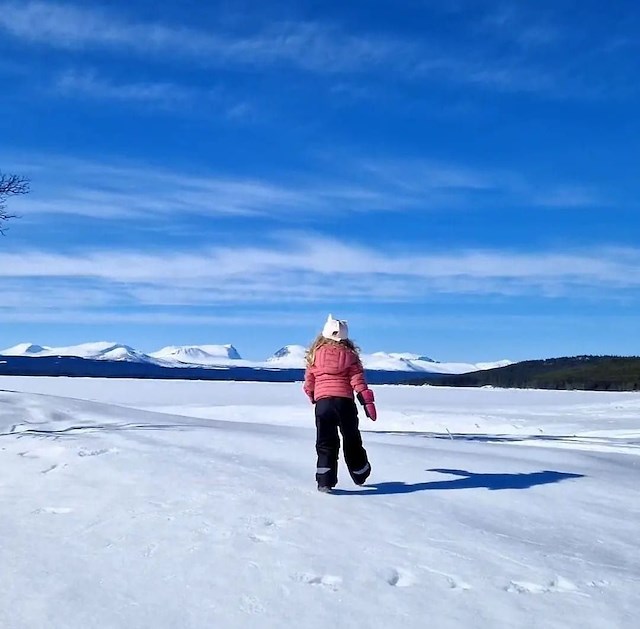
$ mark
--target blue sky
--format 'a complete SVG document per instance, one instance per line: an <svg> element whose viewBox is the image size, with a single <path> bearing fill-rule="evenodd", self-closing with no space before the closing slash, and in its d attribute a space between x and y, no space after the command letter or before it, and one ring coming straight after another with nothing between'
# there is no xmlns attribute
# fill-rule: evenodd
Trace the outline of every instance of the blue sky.
<svg viewBox="0 0 640 629"><path fill-rule="evenodd" d="M568 1L419 0L152 2L145 0L82 3L0 0L0 170L30 176L33 193L10 204L20 217L0 241L0 348L27 341L51 346L110 339L149 351L168 344L233 343L246 358L263 358L285 343L308 343L329 313L349 320L353 335L366 351L416 351L443 360L518 359L584 353L639 354L640 260L639 165L640 133L640 9L635 2Z"/></svg>

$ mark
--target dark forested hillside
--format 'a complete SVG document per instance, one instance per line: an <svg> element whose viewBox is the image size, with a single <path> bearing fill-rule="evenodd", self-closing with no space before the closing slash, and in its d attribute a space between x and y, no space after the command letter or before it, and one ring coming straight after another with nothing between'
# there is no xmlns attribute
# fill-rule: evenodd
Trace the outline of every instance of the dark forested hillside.
<svg viewBox="0 0 640 629"><path fill-rule="evenodd" d="M448 376L440 379L433 379L428 376L415 381L414 384L430 384L448 386L461 386L474 387L491 385L497 387L518 388L567 389L592 390L633 391L640 391L640 357L602 356L579 356L526 361L499 368L459 375Z"/></svg>

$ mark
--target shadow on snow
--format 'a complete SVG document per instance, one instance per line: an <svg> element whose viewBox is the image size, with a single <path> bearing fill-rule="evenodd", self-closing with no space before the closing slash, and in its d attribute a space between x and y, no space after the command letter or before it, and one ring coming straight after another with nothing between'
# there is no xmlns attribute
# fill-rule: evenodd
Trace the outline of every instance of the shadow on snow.
<svg viewBox="0 0 640 629"><path fill-rule="evenodd" d="M428 471L458 476L458 478L446 480L407 484L403 482L386 482L367 485L365 489L349 490L336 489L332 493L336 495L381 495L411 493L422 491L484 488L491 490L518 489L527 489L534 486L555 483L569 479L584 478L582 474L569 473L547 470L528 473L475 473L462 470L446 469L432 469Z"/></svg>
<svg viewBox="0 0 640 629"><path fill-rule="evenodd" d="M431 439L440 439L450 441L467 441L487 443L502 443L536 441L551 441L568 442L581 443L579 442L591 443L595 441L601 441L606 442L608 438L582 437L578 435L513 434L468 433L449 433L411 431L367 431L371 434L381 434L399 436L421 437Z"/></svg>

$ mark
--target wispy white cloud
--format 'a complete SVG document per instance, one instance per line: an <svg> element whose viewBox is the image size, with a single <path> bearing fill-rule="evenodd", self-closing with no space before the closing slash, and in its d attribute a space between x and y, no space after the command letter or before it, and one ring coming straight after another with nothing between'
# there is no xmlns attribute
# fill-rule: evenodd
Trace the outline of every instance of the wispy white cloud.
<svg viewBox="0 0 640 629"><path fill-rule="evenodd" d="M42 90L46 94L67 99L122 103L129 105L137 105L177 113L191 117L199 115L209 117L214 116L229 121L255 121L260 117L251 103L245 99L237 99L231 92L220 87L205 87L165 81L146 81L128 82L116 81L90 68L71 68L53 77L51 83Z"/></svg>
<svg viewBox="0 0 640 629"><path fill-rule="evenodd" d="M512 42L522 48L527 49L538 47L545 47L561 43L565 40L566 30L551 21L538 6L533 11L522 3L506 2L499 2L485 12L476 24L478 31L485 37L489 34L498 35L502 41Z"/></svg>
<svg viewBox="0 0 640 629"><path fill-rule="evenodd" d="M185 214L218 215L240 215L247 216L272 212L292 211L304 205L305 195L291 188L266 181L237 177L183 175L174 171L130 165L117 165L62 158L27 158L21 162L19 169L39 181L38 190L34 190L30 198L15 203L16 211L28 216L36 214L61 214L120 220L125 217L136 218L152 216L179 216ZM50 167L54 163L55 173Z"/></svg>
<svg viewBox="0 0 640 629"><path fill-rule="evenodd" d="M555 96L566 96L578 91L570 82L560 80L557 70L534 65L528 60L519 55L499 56L485 52L481 53L466 52L434 55L427 55L413 66L411 73L414 77L422 79L435 79L441 82L489 88L501 92L516 92L541 93Z"/></svg>
<svg viewBox="0 0 640 629"><path fill-rule="evenodd" d="M203 306L217 304L284 303L326 303L335 300L357 303L419 302L432 294L568 296L597 291L606 297L640 289L640 249L601 249L597 251L570 253L555 251L529 252L462 250L445 254L424 254L397 249L383 252L317 236L308 236L274 243L268 247L219 247L194 253L163 252L151 254L106 250L75 254L58 254L34 251L17 254L0 253L0 278L35 282L67 282L66 291L100 290L113 296L113 305L148 306Z"/></svg>
<svg viewBox="0 0 640 629"><path fill-rule="evenodd" d="M93 311L78 307L33 309L27 312L9 309L3 310L0 306L0 321L11 323L73 323L85 325L148 325L151 319L155 325L223 325L227 327L245 327L249 326L274 327L285 325L292 327L304 327L308 328L317 323L318 317L297 312L286 311L282 312L270 312L260 311L253 314L238 314L220 315L208 314L204 315L174 312L133 312Z"/></svg>
<svg viewBox="0 0 640 629"><path fill-rule="evenodd" d="M94 285L79 284L73 281L52 282L47 291L43 291L37 279L25 283L24 278L18 280L4 277L2 288L2 297L0 305L0 311L14 311L19 312L26 316L28 312L40 310L51 310L55 311L72 307L81 307L86 309L112 307L118 305L119 298L114 290L105 291Z"/></svg>
<svg viewBox="0 0 640 629"><path fill-rule="evenodd" d="M336 24L313 22L273 22L248 34L196 29L178 25L139 21L106 9L38 0L0 0L0 30L21 41L70 51L103 50L116 54L163 58L170 55L173 60L194 60L206 66L223 66L228 69L232 64L257 68L286 67L322 74L350 74L390 72L404 80L419 81L430 80L480 86L503 91L525 91L562 95L578 89L570 76L565 76L559 63L542 65L533 63L527 55L507 53L498 46L495 50L487 45L486 36L472 38L465 46L446 46L435 34L427 41L387 34L348 31ZM540 42L553 36L551 29L518 23L517 31L523 41ZM504 14L493 18L505 30L509 30L504 24L513 18ZM463 33L464 41L470 39Z"/></svg>
<svg viewBox="0 0 640 629"><path fill-rule="evenodd" d="M586 207L605 203L597 192L581 185L530 181L524 176L513 172L473 168L424 160L363 160L345 159L340 174L331 167L321 169L312 175L260 178L215 174L210 176L183 173L131 164L96 163L52 156L38 156L16 161L14 168L39 181L29 198L17 199L14 205L16 212L26 217L41 215L73 215L112 220L200 216L258 216L304 220L317 214L327 215L344 213L438 211L454 208L474 210L503 207L513 209L535 207Z"/></svg>
<svg viewBox="0 0 640 629"><path fill-rule="evenodd" d="M423 159L364 159L356 162L356 167L367 173L371 174L375 179L385 181L397 188L412 193L419 193L427 189L432 191L439 190L457 190L480 191L500 188L501 177L500 173L460 166L449 165Z"/></svg>
<svg viewBox="0 0 640 629"><path fill-rule="evenodd" d="M488 168L472 168L467 166L440 163L424 159L379 159L375 160L362 160L356 163L356 168L373 175L379 183L385 182L396 191L412 198L427 197L434 206L478 207L482 197L491 196L493 207L506 204L513 208L536 207L572 208L587 207L606 204L607 200L591 186L533 179L510 169Z"/></svg>
<svg viewBox="0 0 640 629"><path fill-rule="evenodd" d="M554 208L579 208L594 207L600 205L606 205L606 200L601 197L596 191L585 186L553 186L545 190L533 194L533 199L536 205Z"/></svg>
<svg viewBox="0 0 640 629"><path fill-rule="evenodd" d="M62 96L87 97L101 100L130 101L145 103L155 103L168 106L179 105L198 97L202 96L201 92L182 86L170 83L155 83L151 82L129 83L115 83L99 76L93 71L68 70L57 77L53 86L54 92Z"/></svg>
<svg viewBox="0 0 640 629"><path fill-rule="evenodd" d="M35 0L24 2L0 2L0 28L22 40L73 50L102 48L145 55L170 54L174 57L196 58L211 64L234 62L261 66L281 62L311 70L325 72L353 70L364 64L375 63L403 51L406 44L388 39L358 37L347 34L337 29L312 23L279 23L251 36L241 36L196 30L190 28L129 20L105 9Z"/></svg>

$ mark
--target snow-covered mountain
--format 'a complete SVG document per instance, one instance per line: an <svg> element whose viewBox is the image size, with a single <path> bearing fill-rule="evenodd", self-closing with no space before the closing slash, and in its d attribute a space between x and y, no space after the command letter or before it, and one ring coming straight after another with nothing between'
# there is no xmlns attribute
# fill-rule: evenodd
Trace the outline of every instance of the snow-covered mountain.
<svg viewBox="0 0 640 629"><path fill-rule="evenodd" d="M9 356L48 357L57 356L67 356L98 360L145 362L155 362L147 355L129 346L112 342L96 342L64 347L56 347L42 346L30 343L23 343L7 349L0 351L0 355Z"/></svg>
<svg viewBox="0 0 640 629"><path fill-rule="evenodd" d="M255 361L243 360L236 348L231 344L211 345L168 346L154 352L146 354L127 345L111 342L95 342L66 347L49 347L25 342L0 352L0 355L31 357L71 356L97 360L148 363L170 367L238 367L280 369L304 369L306 347L300 345L285 345L265 361ZM397 353L376 352L371 354L362 353L362 362L367 370L427 373L458 374L504 366L512 363L508 360L493 362L467 363L439 362L420 354L404 352Z"/></svg>
<svg viewBox="0 0 640 629"><path fill-rule="evenodd" d="M403 359L413 361L421 361L430 363L434 363L439 362L433 359L423 355L415 354L407 352L401 353L389 353L388 356L399 359ZM378 354L382 354L379 351Z"/></svg>
<svg viewBox="0 0 640 629"><path fill-rule="evenodd" d="M218 366L230 364L235 364L242 359L240 355L234 346L230 344L224 345L177 346L169 346L150 354L151 358L159 359L166 363L175 363L183 365L214 366Z"/></svg>
<svg viewBox="0 0 640 629"><path fill-rule="evenodd" d="M0 352L1 355L8 356L32 356L49 355L47 352L52 348L45 348L39 345L28 343L22 343L6 349Z"/></svg>
<svg viewBox="0 0 640 629"><path fill-rule="evenodd" d="M369 369L379 370L402 371L415 371L419 372L428 371L435 371L438 364L430 359L415 354L405 353L394 353L376 352L372 354L363 354L362 359L364 366Z"/></svg>
<svg viewBox="0 0 640 629"><path fill-rule="evenodd" d="M489 363L442 363L422 355L411 353L394 353L376 352L372 354L362 354L362 362L366 369L384 371L409 371L433 373L454 374L464 373L508 365L511 361L506 360ZM306 348L299 345L286 345L267 360L267 364L271 367L304 369Z"/></svg>
<svg viewBox="0 0 640 629"><path fill-rule="evenodd" d="M396 371L410 371L449 374L458 374L500 367L512 364L512 361L506 360L491 362L472 363L450 362L438 362L426 357L408 353L393 353L377 352L373 354L362 354L363 365L368 369L373 370Z"/></svg>
<svg viewBox="0 0 640 629"><path fill-rule="evenodd" d="M299 345L286 345L273 354L266 362L269 367L274 368L292 368L296 369L305 367L305 361L306 347Z"/></svg>

